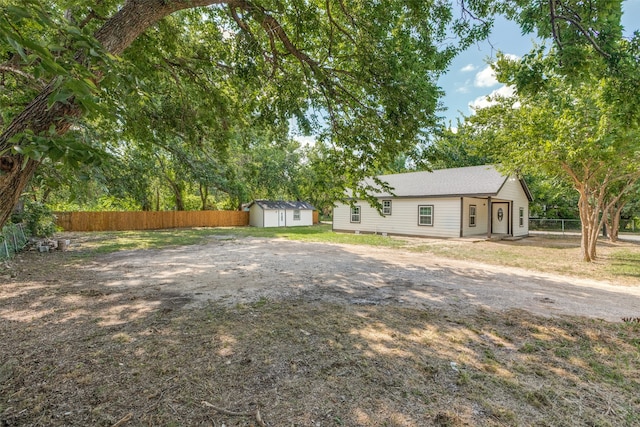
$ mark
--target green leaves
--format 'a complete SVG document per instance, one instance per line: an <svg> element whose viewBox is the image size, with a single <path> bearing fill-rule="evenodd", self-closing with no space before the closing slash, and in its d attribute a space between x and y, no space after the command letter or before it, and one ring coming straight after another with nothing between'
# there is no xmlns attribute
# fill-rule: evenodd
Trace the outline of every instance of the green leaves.
<svg viewBox="0 0 640 427"><path fill-rule="evenodd" d="M49 108L57 102L68 103L71 99L79 104L85 112L98 113L97 88L94 82L98 75L113 65L112 58L104 52L87 27L80 28L73 22L63 18L54 19L55 5L47 2L38 2L29 0L15 4L11 4L0 9L0 47L6 42L5 50L17 56L11 59L14 68L20 72L15 74L16 78L31 76L31 82L39 80L41 87L52 80L56 82L56 89L47 100ZM16 90L26 90L17 84Z"/></svg>
<svg viewBox="0 0 640 427"><path fill-rule="evenodd" d="M517 95L513 100L503 100L491 107L478 110L475 116L469 117L460 132L469 136L467 140L489 155L507 171L513 173L543 174L551 178L560 178L579 193L578 205L582 224L582 247L584 261L595 260L597 234L610 209L640 177L640 129L637 118L639 114L630 110L628 105L637 106L637 97L610 96L618 90L639 78L640 64L628 64L629 75L613 74L599 64L583 64L575 75L567 76L565 66L560 66L556 60L569 52L554 48L546 55L540 48L517 62L501 57L497 70L500 81L515 86ZM619 40L619 45L624 48L626 42Z"/></svg>
<svg viewBox="0 0 640 427"><path fill-rule="evenodd" d="M72 168L76 168L81 164L87 164L96 166L100 165L105 157L104 152L98 148L88 144L80 138L78 133L72 132L63 136L57 135L55 129L51 128L45 135L35 135L33 132L28 130L12 138L11 142L13 145L11 152L22 155L26 161L30 159L40 162L47 159L53 162L63 162Z"/></svg>

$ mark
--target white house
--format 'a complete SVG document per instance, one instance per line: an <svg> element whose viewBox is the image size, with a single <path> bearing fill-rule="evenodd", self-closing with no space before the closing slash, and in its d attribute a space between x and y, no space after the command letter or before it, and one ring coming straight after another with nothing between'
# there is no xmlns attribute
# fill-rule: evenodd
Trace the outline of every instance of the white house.
<svg viewBox="0 0 640 427"><path fill-rule="evenodd" d="M524 181L516 177L503 175L490 165L479 166L438 170L431 172L417 172L379 176L381 180L391 186L393 195L384 191L374 195L383 207L380 213L366 201L355 200L354 205L340 204L335 207L333 213L333 231L432 237L462 237L482 235L528 236L528 209L532 196Z"/></svg>
<svg viewBox="0 0 640 427"><path fill-rule="evenodd" d="M248 205L250 225L256 227L277 227L304 226L313 225L313 215L314 207L308 203L296 201L281 201L255 200Z"/></svg>

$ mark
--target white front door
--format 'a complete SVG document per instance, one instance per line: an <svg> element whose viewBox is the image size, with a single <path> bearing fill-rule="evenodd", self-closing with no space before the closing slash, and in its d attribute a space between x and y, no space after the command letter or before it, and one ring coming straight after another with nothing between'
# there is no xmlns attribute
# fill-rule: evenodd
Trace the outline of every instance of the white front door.
<svg viewBox="0 0 640 427"><path fill-rule="evenodd" d="M491 232L494 234L509 234L509 204L507 203L494 202L492 205L492 228Z"/></svg>
<svg viewBox="0 0 640 427"><path fill-rule="evenodd" d="M286 219L285 210L279 210L278 217L278 226L283 227L281 226L286 226Z"/></svg>

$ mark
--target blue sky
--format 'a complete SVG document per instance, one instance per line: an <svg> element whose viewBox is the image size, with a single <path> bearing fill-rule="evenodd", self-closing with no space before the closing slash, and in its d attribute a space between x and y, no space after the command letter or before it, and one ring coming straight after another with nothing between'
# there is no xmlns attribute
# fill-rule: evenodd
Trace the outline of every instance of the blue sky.
<svg viewBox="0 0 640 427"><path fill-rule="evenodd" d="M473 45L453 60L448 72L439 81L440 86L445 90L446 94L442 101L447 110L440 113L455 128L458 116L471 114L470 104L482 104L486 96L498 91L502 93L509 92L507 88L497 82L493 76L487 62L491 58L495 58L497 51L520 57L529 51L533 46L534 42L541 43L533 34L523 35L517 24L501 18L497 20L491 35L487 41ZM640 0L626 0L623 4L623 24L627 35L640 28Z"/></svg>

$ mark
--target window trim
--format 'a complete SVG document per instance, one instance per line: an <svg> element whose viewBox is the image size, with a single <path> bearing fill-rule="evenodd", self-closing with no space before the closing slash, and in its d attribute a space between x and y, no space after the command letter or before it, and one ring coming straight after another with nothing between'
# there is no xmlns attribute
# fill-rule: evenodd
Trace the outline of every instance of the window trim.
<svg viewBox="0 0 640 427"><path fill-rule="evenodd" d="M433 226L434 224L434 205L418 205L418 226ZM430 208L432 214L428 215L421 215L421 208ZM429 224L423 223L421 222L421 218L424 218L422 217L427 217L431 219Z"/></svg>
<svg viewBox="0 0 640 427"><path fill-rule="evenodd" d="M355 205L357 206L352 206L350 210L350 223L360 223L361 221L361 206L359 205ZM354 216L357 215L357 221L354 221ZM357 214L353 212L357 210Z"/></svg>
<svg viewBox="0 0 640 427"><path fill-rule="evenodd" d="M477 220L477 205L473 204L469 204L469 227L476 227L477 223L476 218Z"/></svg>
<svg viewBox="0 0 640 427"><path fill-rule="evenodd" d="M392 200L388 199L384 199L386 200L382 200L382 212L384 216L391 216L392 214ZM387 212L387 208L385 205L388 201L388 210Z"/></svg>
<svg viewBox="0 0 640 427"><path fill-rule="evenodd" d="M519 207L519 227L524 227L524 218L525 208L523 207Z"/></svg>
<svg viewBox="0 0 640 427"><path fill-rule="evenodd" d="M294 209L293 212L293 220L296 221L300 221L301 219L301 213L300 209Z"/></svg>

